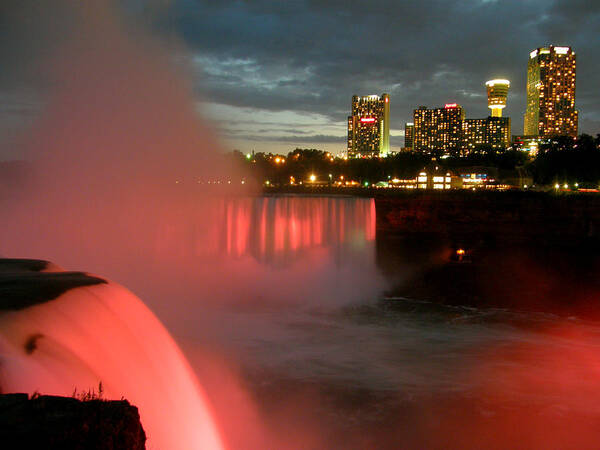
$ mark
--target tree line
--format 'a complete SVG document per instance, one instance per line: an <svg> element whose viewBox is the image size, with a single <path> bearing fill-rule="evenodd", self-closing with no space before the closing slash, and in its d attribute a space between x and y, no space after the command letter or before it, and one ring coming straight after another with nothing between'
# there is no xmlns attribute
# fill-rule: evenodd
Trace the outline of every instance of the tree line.
<svg viewBox="0 0 600 450"><path fill-rule="evenodd" d="M404 179L413 178L435 158L438 164L449 171L457 171L461 168L473 166L495 168L506 171L517 170L524 171L530 175L536 184L545 185L556 183L578 183L597 187L600 182L600 134L594 137L584 134L575 139L568 137L558 137L540 145L537 155L532 158L528 152L512 149L498 150L486 145L478 146L466 156L445 156L440 152L427 153L410 151L402 152L383 158L364 158L346 159L334 156L327 152L316 149L305 149L297 148L285 155L259 152L247 155L235 150L230 155L236 165L241 165L258 181L278 185L289 184L292 179L296 183L308 181L313 174L317 182L334 182L342 180L350 180L370 184L395 178Z"/></svg>

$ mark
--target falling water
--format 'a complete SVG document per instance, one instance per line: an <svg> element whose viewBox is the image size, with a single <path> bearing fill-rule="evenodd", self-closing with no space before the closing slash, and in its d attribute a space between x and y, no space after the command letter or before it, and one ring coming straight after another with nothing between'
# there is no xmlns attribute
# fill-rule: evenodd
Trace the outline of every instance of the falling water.
<svg viewBox="0 0 600 450"><path fill-rule="evenodd" d="M0 387L2 392L40 392L46 394L69 396L76 392L96 391L101 382L105 398L116 399L124 397L138 407L142 423L148 435L149 448L164 449L221 449L220 439L203 392L179 349L168 333L152 313L135 295L115 283L103 283L70 289L55 299L14 311L4 312L0 315ZM31 283L43 283L46 274L9 273L7 277L1 278L4 303L17 288L10 289L19 277L28 276Z"/></svg>

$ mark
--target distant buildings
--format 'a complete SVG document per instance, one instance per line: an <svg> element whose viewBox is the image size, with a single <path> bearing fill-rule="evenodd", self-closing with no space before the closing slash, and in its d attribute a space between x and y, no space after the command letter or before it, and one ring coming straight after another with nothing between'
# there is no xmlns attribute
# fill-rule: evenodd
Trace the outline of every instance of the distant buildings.
<svg viewBox="0 0 600 450"><path fill-rule="evenodd" d="M423 105L413 111L413 121L405 124L404 150L459 156L464 156L478 149L489 149L502 150L511 146L511 119L503 116L511 81L504 79L493 79L485 82L490 116L479 119L466 119L464 109L456 103L448 103L442 108L429 109ZM578 113L575 106L576 62L575 52L569 47L550 46L536 49L530 53L527 72L527 106L524 118L524 135L514 136L512 148L527 150L534 156L539 146L554 136L578 136ZM347 156L352 157L384 156L390 154L389 129L389 96L383 93L382 96L372 95L352 98L352 115L348 117L348 135Z"/></svg>
<svg viewBox="0 0 600 450"><path fill-rule="evenodd" d="M502 111L506 106L510 81L503 79L495 79L486 82L488 101L488 106L491 110L491 116L480 119L465 119L464 110L457 104L446 104L444 108L428 109L422 106L415 110L413 115L414 123L414 150L426 152L438 151L450 155L466 155L480 147L486 147L499 150L507 148L510 144L511 128L510 118L502 117Z"/></svg>
<svg viewBox="0 0 600 450"><path fill-rule="evenodd" d="M550 46L549 48L538 48L530 53L527 72L527 106L524 118L524 135L533 136L547 137L560 135L577 136L578 126L578 113L575 109L576 61L575 52L569 47Z"/></svg>
<svg viewBox="0 0 600 450"><path fill-rule="evenodd" d="M446 104L444 108L429 109L423 105L414 111L413 118L414 127L413 148L416 151L426 152L434 150L440 151L446 154L457 155L461 154L462 144L462 126L465 114L463 108L456 103Z"/></svg>
<svg viewBox="0 0 600 450"><path fill-rule="evenodd" d="M363 96L352 96L352 115L348 117L348 135L347 154L349 158L358 157L386 156L390 151L389 130L390 107L389 103L390 99L388 94L383 94L380 96L375 95Z"/></svg>

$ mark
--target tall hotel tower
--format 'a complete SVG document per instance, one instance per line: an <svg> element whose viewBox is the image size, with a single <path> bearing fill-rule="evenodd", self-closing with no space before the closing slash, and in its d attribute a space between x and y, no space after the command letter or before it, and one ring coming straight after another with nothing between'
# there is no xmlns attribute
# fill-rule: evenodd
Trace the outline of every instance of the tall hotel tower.
<svg viewBox="0 0 600 450"><path fill-rule="evenodd" d="M383 94L380 96L375 95L363 96L352 96L352 115L348 117L348 142L347 151L348 157L365 157L384 156L388 154L390 149L389 138L389 119L390 113L389 94Z"/></svg>
<svg viewBox="0 0 600 450"><path fill-rule="evenodd" d="M576 56L570 47L563 47L551 46L547 48L538 48L530 53L527 75L527 106L524 121L524 135L546 137L561 135L577 136L578 126L578 113L575 109L576 63Z"/></svg>
<svg viewBox="0 0 600 450"><path fill-rule="evenodd" d="M455 103L450 104L446 104L444 108L436 108L432 109L422 106L415 110L413 114L414 131L413 140L413 150L420 152L425 152L440 151L445 154L456 155L460 155L462 147L462 130L465 114L463 108Z"/></svg>

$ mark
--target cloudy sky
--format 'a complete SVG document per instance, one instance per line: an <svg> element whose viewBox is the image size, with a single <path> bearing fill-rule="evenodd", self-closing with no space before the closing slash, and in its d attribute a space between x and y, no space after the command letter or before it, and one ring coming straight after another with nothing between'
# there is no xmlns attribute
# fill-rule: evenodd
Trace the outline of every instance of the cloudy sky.
<svg viewBox="0 0 600 450"><path fill-rule="evenodd" d="M483 117L487 115L484 81L493 78L508 78L512 83L505 115L512 117L513 134L522 133L527 60L530 50L550 44L573 47L577 54L577 107L580 112L580 133L600 134L600 2L585 0L426 0L419 1L375 0L370 2L349 0L221 1L183 0L145 2L133 0L124 3L127 16L144 19L153 34L182 42L183 57L189 62L199 113L220 130L225 148L286 153L297 146L319 148L338 153L345 148L346 121L352 95L389 93L391 97L391 130L393 147L402 147L404 123L412 120L412 110L421 105L434 107L456 102L466 109L467 117ZM0 132L23 120L27 121L30 110L35 110L35 101L27 92L0 91Z"/></svg>

